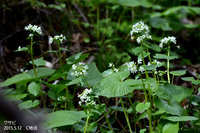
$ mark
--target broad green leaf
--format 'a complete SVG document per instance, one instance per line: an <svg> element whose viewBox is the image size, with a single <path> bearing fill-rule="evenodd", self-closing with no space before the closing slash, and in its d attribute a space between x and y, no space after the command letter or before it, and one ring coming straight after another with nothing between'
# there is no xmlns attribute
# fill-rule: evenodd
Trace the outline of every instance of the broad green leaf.
<svg viewBox="0 0 200 133"><path fill-rule="evenodd" d="M133 7L137 7L140 6L148 8L152 6L152 3L146 0L108 0L109 3L119 4L123 6Z"/></svg>
<svg viewBox="0 0 200 133"><path fill-rule="evenodd" d="M178 56L169 56L162 54L157 54L153 57L157 59L161 59L172 60L178 58Z"/></svg>
<svg viewBox="0 0 200 133"><path fill-rule="evenodd" d="M33 108L39 105L40 103L40 101L38 100L33 101L33 102L30 100L23 102L18 105L21 110L24 109L28 109Z"/></svg>
<svg viewBox="0 0 200 133"><path fill-rule="evenodd" d="M38 96L39 93L41 88L40 84L35 83L37 82L33 82L28 85L28 90L30 93L31 94L35 96L35 97Z"/></svg>
<svg viewBox="0 0 200 133"><path fill-rule="evenodd" d="M88 65L88 69L89 68L87 73L89 74L86 75L86 79L90 86L90 87L95 85L103 79L103 77L101 73L99 72L98 68L97 68L95 63L92 63ZM85 86L87 86L86 83Z"/></svg>
<svg viewBox="0 0 200 133"><path fill-rule="evenodd" d="M46 62L43 58L42 56L41 58L37 59L34 60L34 65L38 66L36 67L41 66L45 66L46 64ZM32 61L29 61L30 64L32 64Z"/></svg>
<svg viewBox="0 0 200 133"><path fill-rule="evenodd" d="M169 100L173 100L179 102L181 102L183 100L187 97L191 95L193 91L193 89L190 89L182 86L178 86L170 84L163 84L165 85L160 85L158 89L155 94L156 95L160 97L161 98L163 98Z"/></svg>
<svg viewBox="0 0 200 133"><path fill-rule="evenodd" d="M178 133L179 129L179 123L174 124L170 123L166 123L168 124L165 124L162 130L162 133Z"/></svg>
<svg viewBox="0 0 200 133"><path fill-rule="evenodd" d="M71 111L65 110L61 110L59 111L58 111L50 113L47 115L45 124L46 128L49 128L47 129L52 128L59 127L63 126L72 125L77 122L79 122L82 118L87 117L85 113L86 112L80 111Z"/></svg>
<svg viewBox="0 0 200 133"><path fill-rule="evenodd" d="M164 119L175 122L182 121L194 121L199 119L197 117L189 116L165 116L160 118Z"/></svg>
<svg viewBox="0 0 200 133"><path fill-rule="evenodd" d="M88 57L89 54L83 54L83 52L79 52L81 53L78 53L69 57L66 59L68 65L69 64L76 64L84 59Z"/></svg>
<svg viewBox="0 0 200 133"><path fill-rule="evenodd" d="M185 75L186 71L187 70L178 70L176 71L172 71L169 73L175 76L178 76Z"/></svg>
<svg viewBox="0 0 200 133"><path fill-rule="evenodd" d="M200 84L200 80L195 80L194 77L182 77L181 79L185 81L191 81L193 84L198 85Z"/></svg>
<svg viewBox="0 0 200 133"><path fill-rule="evenodd" d="M77 84L81 83L82 79L82 77L78 77L80 78L76 78L71 81L70 82L66 84L68 86Z"/></svg>
<svg viewBox="0 0 200 133"><path fill-rule="evenodd" d="M155 99L155 104L158 109L163 110L167 113L169 114L181 116L186 116L188 115L185 109L178 104L177 102L173 102L173 101L170 103L169 103L166 101L159 99Z"/></svg>
<svg viewBox="0 0 200 133"><path fill-rule="evenodd" d="M23 73L22 74L18 74L8 79L2 83L0 85L2 87L11 85L19 82L26 81L32 79L32 78L29 74Z"/></svg>
<svg viewBox="0 0 200 133"><path fill-rule="evenodd" d="M142 129L141 128L140 133L145 133L146 131L146 129Z"/></svg>
<svg viewBox="0 0 200 133"><path fill-rule="evenodd" d="M58 84L56 85L50 84L46 82L43 81L41 82L45 84L57 95L64 89L68 86L66 85Z"/></svg>
<svg viewBox="0 0 200 133"><path fill-rule="evenodd" d="M162 18L158 17L150 19L150 23L152 27L164 30L165 31L169 31L173 30L170 26L170 25L167 19Z"/></svg>
<svg viewBox="0 0 200 133"><path fill-rule="evenodd" d="M148 102L144 103L138 103L136 107L136 111L139 112L145 111L150 107L150 103Z"/></svg>
<svg viewBox="0 0 200 133"><path fill-rule="evenodd" d="M51 75L56 71L54 70L49 68L43 67L38 67L37 69L36 67L37 78L42 78L47 77ZM35 77L34 70L32 69L28 71L27 74L31 75L34 79Z"/></svg>
<svg viewBox="0 0 200 133"><path fill-rule="evenodd" d="M20 100L26 97L28 94L12 94L5 97L7 97L8 98L15 101Z"/></svg>
<svg viewBox="0 0 200 133"><path fill-rule="evenodd" d="M125 72L121 72L115 73L106 77L100 81L101 82L97 84L94 88L94 93L101 96L112 97L124 96L125 95L133 91L134 89L135 88L131 87L127 84L125 79L130 75L130 72L128 71L123 71Z"/></svg>

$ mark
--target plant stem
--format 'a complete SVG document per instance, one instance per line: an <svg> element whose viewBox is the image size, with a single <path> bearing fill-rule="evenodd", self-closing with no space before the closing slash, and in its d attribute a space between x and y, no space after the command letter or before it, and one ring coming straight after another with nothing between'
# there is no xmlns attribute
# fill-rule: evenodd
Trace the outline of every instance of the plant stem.
<svg viewBox="0 0 200 133"><path fill-rule="evenodd" d="M86 121L84 129L84 133L86 133L88 124L89 119L89 115L86 120Z"/></svg>
<svg viewBox="0 0 200 133"><path fill-rule="evenodd" d="M31 59L34 72L35 77L37 78L37 74L34 63L33 56L33 37L31 37Z"/></svg>
<svg viewBox="0 0 200 133"><path fill-rule="evenodd" d="M129 128L130 133L132 133L132 130L130 124L129 119L126 113L125 109L122 98L120 96L120 101L123 108L124 114Z"/></svg>
<svg viewBox="0 0 200 133"><path fill-rule="evenodd" d="M37 78L37 74L34 62L33 55L33 43L34 45L33 40L33 35L31 38L31 54L30 52L31 56L31 59L34 72L35 78ZM42 92L42 86L40 90L41 99L43 103L43 106L46 107L44 98Z"/></svg>
<svg viewBox="0 0 200 133"><path fill-rule="evenodd" d="M167 59L167 73L168 83L170 83L170 79L169 68L169 59ZM168 51L167 55L169 58L170 54L170 46L168 46Z"/></svg>

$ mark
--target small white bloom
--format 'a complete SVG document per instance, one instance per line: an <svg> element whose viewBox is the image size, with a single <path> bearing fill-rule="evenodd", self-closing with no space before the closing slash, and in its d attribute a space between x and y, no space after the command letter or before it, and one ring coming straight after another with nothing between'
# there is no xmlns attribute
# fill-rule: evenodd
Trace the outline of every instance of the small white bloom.
<svg viewBox="0 0 200 133"><path fill-rule="evenodd" d="M109 67L114 67L114 64L113 63L109 63Z"/></svg>
<svg viewBox="0 0 200 133"><path fill-rule="evenodd" d="M137 61L138 64L142 64L142 59L140 57Z"/></svg>
<svg viewBox="0 0 200 133"><path fill-rule="evenodd" d="M114 68L114 72L118 72L119 70L116 68Z"/></svg>
<svg viewBox="0 0 200 133"><path fill-rule="evenodd" d="M65 97L64 96L60 96L56 99L59 101L65 101Z"/></svg>
<svg viewBox="0 0 200 133"><path fill-rule="evenodd" d="M77 96L80 98L79 105L83 105L85 102L85 105L96 105L96 101L95 103L94 98L92 95L91 97L92 89L87 89L87 88L82 92L83 93Z"/></svg>
<svg viewBox="0 0 200 133"><path fill-rule="evenodd" d="M176 38L173 36L170 37L169 35L168 37L164 37L161 41L161 44L160 42L159 47L163 48L163 44L166 44L171 42L175 44L176 44Z"/></svg>
<svg viewBox="0 0 200 133"><path fill-rule="evenodd" d="M150 64L152 63L148 62L148 66L152 65Z"/></svg>
<svg viewBox="0 0 200 133"><path fill-rule="evenodd" d="M135 73L137 73L138 69L137 71L137 67L135 63L134 64L134 60L133 62L125 63L125 65L127 65L129 71L134 74Z"/></svg>
<svg viewBox="0 0 200 133"><path fill-rule="evenodd" d="M29 31L33 33L38 33L36 34L42 35L42 31L41 27L37 26L38 25L33 25L29 24L27 27L26 25L24 29L27 31ZM29 34L29 36L30 36L30 35Z"/></svg>
<svg viewBox="0 0 200 133"><path fill-rule="evenodd" d="M142 74L145 70L144 67L140 66L139 70Z"/></svg>
<svg viewBox="0 0 200 133"><path fill-rule="evenodd" d="M59 43L63 43L63 41L67 39L66 38L63 34L59 35L55 35L53 39L59 42Z"/></svg>
<svg viewBox="0 0 200 133"><path fill-rule="evenodd" d="M57 84L59 81L60 80L55 80L53 84L53 85L57 85Z"/></svg>
<svg viewBox="0 0 200 133"><path fill-rule="evenodd" d="M33 36L32 32L30 35L29 33L29 37L33 37Z"/></svg>
<svg viewBox="0 0 200 133"><path fill-rule="evenodd" d="M52 44L53 43L53 39L51 35L49 38L49 44Z"/></svg>
<svg viewBox="0 0 200 133"><path fill-rule="evenodd" d="M84 64L86 63L79 62L77 65L73 64L72 67L73 71L74 70L71 74L71 75L76 77L85 76L87 75L88 66L86 65Z"/></svg>

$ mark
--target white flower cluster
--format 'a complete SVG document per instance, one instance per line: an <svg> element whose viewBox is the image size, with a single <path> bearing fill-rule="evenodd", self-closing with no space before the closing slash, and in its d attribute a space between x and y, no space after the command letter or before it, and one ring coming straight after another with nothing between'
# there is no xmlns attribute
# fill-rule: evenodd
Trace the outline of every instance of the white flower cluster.
<svg viewBox="0 0 200 133"><path fill-rule="evenodd" d="M109 63L109 67L113 69L114 72L118 72L119 70L116 68L115 67L113 63Z"/></svg>
<svg viewBox="0 0 200 133"><path fill-rule="evenodd" d="M145 39L152 39L151 35L147 34L140 36L137 38L138 45L139 44Z"/></svg>
<svg viewBox="0 0 200 133"><path fill-rule="evenodd" d="M133 60L133 62L125 63L126 66L127 64L128 69L132 74L133 72L133 74L138 72L136 64L134 62Z"/></svg>
<svg viewBox="0 0 200 133"><path fill-rule="evenodd" d="M61 34L62 35L57 35L53 37L51 35L49 38L49 44L52 44L54 40L60 42L58 43L63 43L63 41L67 39L66 38L65 36Z"/></svg>
<svg viewBox="0 0 200 133"><path fill-rule="evenodd" d="M160 62L156 60L154 60L154 61L150 63L151 62L148 62L148 66L153 65L161 65L161 62Z"/></svg>
<svg viewBox="0 0 200 133"><path fill-rule="evenodd" d="M139 33L143 33L143 35L142 35L137 38L137 42L140 44L144 39L152 39L151 35L149 35L149 29L147 25L145 24L143 24L145 23L141 21L137 23L132 26L132 29L130 33L131 35L131 39L133 39L133 34L136 33L136 34Z"/></svg>
<svg viewBox="0 0 200 133"><path fill-rule="evenodd" d="M176 44L176 38L173 36L169 37L171 36L167 37L165 37L162 39L160 44L159 45L160 48L163 48L163 44L167 44L167 43L171 42L175 44Z"/></svg>
<svg viewBox="0 0 200 133"><path fill-rule="evenodd" d="M59 101L65 101L65 96L60 96L56 99Z"/></svg>
<svg viewBox="0 0 200 133"><path fill-rule="evenodd" d="M27 31L28 31L39 34L40 35L42 35L42 31L41 27L40 27L36 25L32 25L30 24L24 27L26 28L23 28ZM33 34L28 35L31 36L33 36Z"/></svg>
<svg viewBox="0 0 200 133"><path fill-rule="evenodd" d="M80 62L76 65L74 64L72 65L72 69L75 71L71 73L72 76L76 76L77 77L82 76L86 76L87 74L88 67L89 66L85 65L85 63Z"/></svg>
<svg viewBox="0 0 200 133"><path fill-rule="evenodd" d="M147 34L149 33L149 29L147 25L145 24L143 24L145 23L141 21L139 22L138 22L132 26L131 35L132 37L133 33L140 33L144 31L146 35Z"/></svg>
<svg viewBox="0 0 200 133"><path fill-rule="evenodd" d="M84 105L85 102L85 105L96 105L96 103L93 99L92 101L92 96L88 96L92 93L92 89L87 89L87 88L82 92L83 93L77 96L80 98L79 105Z"/></svg>

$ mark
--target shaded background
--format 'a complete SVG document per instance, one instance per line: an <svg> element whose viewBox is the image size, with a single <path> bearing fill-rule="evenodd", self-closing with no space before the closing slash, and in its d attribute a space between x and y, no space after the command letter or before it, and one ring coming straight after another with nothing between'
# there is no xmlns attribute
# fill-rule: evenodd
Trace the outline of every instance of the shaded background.
<svg viewBox="0 0 200 133"><path fill-rule="evenodd" d="M42 53L44 58L50 62L56 67L56 55L50 54L44 54L47 50L55 49L57 45L48 45L48 37L56 35L61 33L66 36L67 40L63 45L63 47L70 49L62 55L67 56L82 51L90 53L90 56L88 60L96 62L98 68L102 71L108 67L109 62L114 62L117 66L128 61L134 60L136 56L134 55L133 48L137 46L137 42L130 40L130 34L131 26L138 21L142 20L150 26L153 39L152 43L158 45L161 39L166 36L173 36L177 37L177 43L181 46L181 50L174 50L181 56L175 63L181 65L186 65L195 68L198 72L200 57L199 55L200 51L200 30L200 0L172 0L174 1L159 0L147 1L149 0L1 0L0 5L0 79L3 80L18 73L20 68L27 68L30 66L26 63L31 59L27 54L22 52L18 53L14 52L19 46L25 46L29 43L25 38L29 35L24 29L25 26L29 24L35 24L41 26L45 34L38 40L40 40L39 44L34 46L34 56L39 58Z"/></svg>

